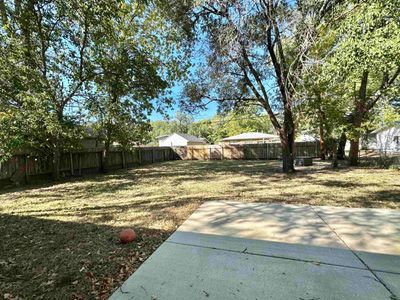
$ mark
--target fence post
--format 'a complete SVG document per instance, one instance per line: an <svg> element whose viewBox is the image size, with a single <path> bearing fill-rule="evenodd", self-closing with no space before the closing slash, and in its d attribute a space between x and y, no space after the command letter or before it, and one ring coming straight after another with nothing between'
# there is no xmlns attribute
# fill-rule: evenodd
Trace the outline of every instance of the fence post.
<svg viewBox="0 0 400 300"><path fill-rule="evenodd" d="M315 150L315 157L318 157L318 143L316 140L315 145L316 145Z"/></svg>
<svg viewBox="0 0 400 300"><path fill-rule="evenodd" d="M79 174L81 177L82 173L82 164L81 153L79 153Z"/></svg>
<svg viewBox="0 0 400 300"><path fill-rule="evenodd" d="M125 154L123 149L121 150L122 162L122 168L125 169L126 165L125 158Z"/></svg>
<svg viewBox="0 0 400 300"><path fill-rule="evenodd" d="M70 173L71 171L71 176L75 175L74 174L73 158L72 152L70 152L70 171L71 169Z"/></svg>
<svg viewBox="0 0 400 300"><path fill-rule="evenodd" d="M25 182L27 183L29 182L28 177L28 155L25 155Z"/></svg>
<svg viewBox="0 0 400 300"><path fill-rule="evenodd" d="M99 153L98 151L100 159L99 170L100 172L103 171L103 151L100 151ZM80 153L79 155L79 160L80 158Z"/></svg>
<svg viewBox="0 0 400 300"><path fill-rule="evenodd" d="M151 162L154 163L154 148L151 148Z"/></svg>

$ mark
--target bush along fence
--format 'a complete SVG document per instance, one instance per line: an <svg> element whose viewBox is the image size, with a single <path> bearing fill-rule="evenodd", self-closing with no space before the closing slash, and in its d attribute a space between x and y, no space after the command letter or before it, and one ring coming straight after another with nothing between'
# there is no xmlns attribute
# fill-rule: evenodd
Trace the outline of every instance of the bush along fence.
<svg viewBox="0 0 400 300"><path fill-rule="evenodd" d="M108 170L112 170L135 167L140 165L158 162L177 160L233 160L231 159L256 160L281 159L281 147L280 143L270 143L266 144L238 145L213 145L178 147L137 147L130 151L115 150L108 152ZM49 158L25 154L19 154L14 156L9 160L4 162L0 162L0 187L16 184L23 184L38 180L43 180L50 179L53 171L52 166L51 159ZM61 158L60 169L61 177L79 176L92 173L97 173L101 172L103 164L103 152L98 150L83 150L85 151L62 153ZM296 143L296 156L319 157L319 143L311 142L303 143Z"/></svg>

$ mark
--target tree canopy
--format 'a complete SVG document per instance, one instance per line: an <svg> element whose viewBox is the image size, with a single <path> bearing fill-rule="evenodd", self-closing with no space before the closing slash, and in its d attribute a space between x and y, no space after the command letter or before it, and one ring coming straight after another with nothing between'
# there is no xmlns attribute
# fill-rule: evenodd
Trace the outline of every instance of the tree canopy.
<svg viewBox="0 0 400 300"><path fill-rule="evenodd" d="M384 124L394 124L399 120L400 28L400 0L305 0L301 1L263 0L142 1L102 0L0 0L0 161L20 150L37 153L51 158L57 179L61 151L77 150L88 126L105 146L104 156L110 144L116 143L126 148L155 139L157 135L174 132L185 132L206 138L209 142L217 142L223 137L249 131L277 132L281 140L284 172L294 172L294 139L300 130L316 131L321 137L321 153L325 153L325 139L335 153L348 138L351 143L350 159L352 164L357 164L360 137L371 129ZM170 90L176 85L185 86L179 100L182 110L195 112L213 101L219 102L218 115L208 120L197 121L185 114L178 114L175 121L150 122L149 117L154 110L164 115L176 100Z"/></svg>
<svg viewBox="0 0 400 300"><path fill-rule="evenodd" d="M17 150L39 152L52 158L56 179L59 175L58 167L61 151L77 149L87 126L97 129L99 139L108 143L117 142L126 146L143 140L143 135L148 129L148 114L154 109L161 109L172 102L167 93L174 81L182 76L187 66L184 52L191 38L189 19L181 17L178 23L176 11L185 12L186 5L164 1L87 1L31 0L1 1L0 2L0 109L0 159L5 159Z"/></svg>
<svg viewBox="0 0 400 300"><path fill-rule="evenodd" d="M210 143L219 143L223 138L247 132L256 132L273 133L274 131L268 117L258 108L253 106L236 110L223 114L218 114L211 118L195 121L192 115L178 112L173 120L163 120L151 122L152 129L151 134L151 142L156 144L158 136L166 135L174 133L187 133L195 136L204 138Z"/></svg>

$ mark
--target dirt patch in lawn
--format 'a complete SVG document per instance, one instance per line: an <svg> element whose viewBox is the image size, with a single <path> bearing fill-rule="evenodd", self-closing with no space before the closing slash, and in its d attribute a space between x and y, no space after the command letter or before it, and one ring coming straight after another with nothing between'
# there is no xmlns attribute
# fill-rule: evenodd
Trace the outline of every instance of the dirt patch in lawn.
<svg viewBox="0 0 400 300"><path fill-rule="evenodd" d="M302 169L292 176L280 173L279 161L178 161L151 165L106 175L83 178L57 184L35 185L2 192L0 196L0 296L11 299L19 297L33 299L104 299L141 265L143 261L204 201L217 200L233 200L247 202L280 202L296 204L327 205L358 207L400 208L400 171L362 168L345 168L333 170L323 163ZM118 232L124 227L134 227L140 238L134 243L123 245L118 242Z"/></svg>

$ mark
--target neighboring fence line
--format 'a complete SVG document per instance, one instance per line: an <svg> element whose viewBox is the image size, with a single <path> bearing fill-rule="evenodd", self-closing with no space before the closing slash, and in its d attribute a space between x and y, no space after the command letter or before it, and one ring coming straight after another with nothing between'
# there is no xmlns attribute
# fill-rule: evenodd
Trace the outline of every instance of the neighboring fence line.
<svg viewBox="0 0 400 300"><path fill-rule="evenodd" d="M51 158L24 154L14 155L10 160L4 162L0 162L0 187L6 185L13 183L26 183L32 180L51 178L52 172L52 167ZM137 166L145 164L179 159L171 147L138 147L131 151L113 150L108 153L108 169L113 170ZM81 151L62 153L60 161L60 173L61 177L76 176L92 173L97 173L101 171L103 163L103 158L102 151L87 150Z"/></svg>
<svg viewBox="0 0 400 300"><path fill-rule="evenodd" d="M173 147L174 151L179 158L185 160L221 160L228 159L259 160L278 159L282 159L282 149L280 143L265 143L263 144L226 145L205 145L182 147ZM301 156L318 157L320 152L319 142L297 142L295 145L295 152L297 157Z"/></svg>
<svg viewBox="0 0 400 300"><path fill-rule="evenodd" d="M178 147L138 147L130 151L114 150L109 152L108 157L108 169L113 170L138 166L144 164L166 161L177 160L213 160L236 159L252 160L253 159L263 160L272 159L281 159L281 147L280 143L268 143L264 144L232 145L213 145ZM52 164L50 158L24 154L19 154L12 157L10 160L0 163L0 187L14 183L26 183L38 179L45 179L50 178L52 171ZM90 173L97 173L101 171L103 162L102 159L102 151L97 150L95 151L86 150L66 153L61 154L60 169L61 177L78 176ZM311 142L300 142L295 145L296 156L304 156L319 157L319 143Z"/></svg>

